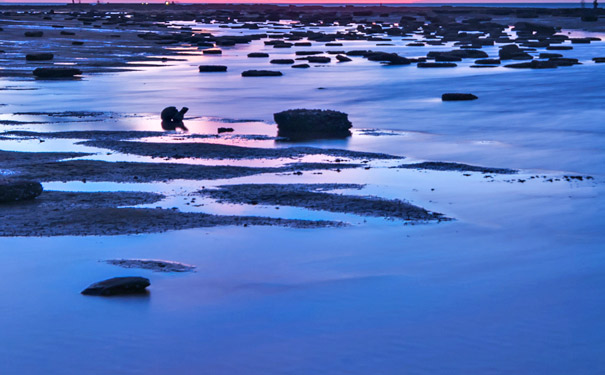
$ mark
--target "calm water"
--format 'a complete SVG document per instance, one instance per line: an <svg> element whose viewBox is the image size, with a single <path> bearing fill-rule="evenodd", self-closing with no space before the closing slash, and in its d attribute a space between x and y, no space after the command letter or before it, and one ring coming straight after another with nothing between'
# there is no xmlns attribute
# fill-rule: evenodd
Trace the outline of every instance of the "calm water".
<svg viewBox="0 0 605 375"><path fill-rule="evenodd" d="M572 173L595 176L593 183L531 181L521 184L499 177L490 183L478 173L468 177L456 172L430 172L377 168L298 176L260 175L226 181L177 181L166 184L48 183L46 189L161 191L169 196L161 205L205 212L315 218L335 218L326 213L285 208L220 205L208 200L203 208L186 207L185 197L201 185L254 182L305 183L322 182L367 183L363 193L404 199L455 218L454 222L431 225L404 226L401 222L338 216L354 224L349 228L308 230L277 228L210 228L149 235L106 237L0 238L0 263L4 282L0 284L0 374L299 374L601 374L605 367L604 247L605 109L605 65L592 64L591 57L605 56L605 43L577 45L566 56L579 58L584 65L541 71L469 68L470 61L452 70L422 70L413 66L385 67L364 60L300 70L283 67L284 77L251 79L240 77L242 69L269 68L269 62L245 58L250 51L267 51L273 56L294 54L292 50L275 50L255 41L249 45L223 49L223 56L196 56L170 66L133 72L91 76L72 82L0 81L0 86L19 86L37 91L1 91L3 120L15 112L92 110L142 115L108 121L8 127L4 129L37 130L117 129L158 130L157 113L166 105L189 106L192 118L187 124L193 133L213 133L223 118L253 120L228 124L239 134L275 135L272 113L289 108L329 108L348 112L357 132L350 140L313 142L314 146L394 153L415 160L444 160L522 169L521 178L538 173L550 176ZM102 299L82 297L78 292L90 283L109 277L136 274L152 279L150 297ZM121 269L98 261L113 258L161 258L198 265L196 274L173 275ZM35 151L77 149L70 141L2 142L0 148ZM406 47L407 41L396 40L394 46L379 48L411 57L447 47ZM447 91L473 92L481 99L467 103L441 103L440 95ZM198 74L197 65L217 63L229 66L228 74ZM268 147L285 147L270 141L224 139L220 142ZM333 49L379 49L371 43L355 41ZM94 158L113 160L142 160L123 155L98 155ZM211 25L197 25L216 33L225 32ZM495 56L496 46L484 50Z"/></svg>

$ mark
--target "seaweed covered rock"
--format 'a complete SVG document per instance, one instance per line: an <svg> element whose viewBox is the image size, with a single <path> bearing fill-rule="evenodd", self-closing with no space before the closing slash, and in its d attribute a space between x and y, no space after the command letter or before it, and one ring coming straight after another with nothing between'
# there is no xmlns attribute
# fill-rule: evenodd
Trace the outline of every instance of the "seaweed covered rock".
<svg viewBox="0 0 605 375"><path fill-rule="evenodd" d="M91 285L80 293L84 295L105 296L123 295L134 294L141 294L146 292L146 288L150 285L150 281L146 278L129 276L131 277L117 277L98 282Z"/></svg>
<svg viewBox="0 0 605 375"><path fill-rule="evenodd" d="M34 199L43 192L43 187L39 182L22 180L11 180L13 179L4 180L0 179L0 203L8 203Z"/></svg>
<svg viewBox="0 0 605 375"><path fill-rule="evenodd" d="M308 109L293 109L273 114L278 127L278 135L291 138L344 138L352 135L349 130L352 126L347 114L332 110Z"/></svg>

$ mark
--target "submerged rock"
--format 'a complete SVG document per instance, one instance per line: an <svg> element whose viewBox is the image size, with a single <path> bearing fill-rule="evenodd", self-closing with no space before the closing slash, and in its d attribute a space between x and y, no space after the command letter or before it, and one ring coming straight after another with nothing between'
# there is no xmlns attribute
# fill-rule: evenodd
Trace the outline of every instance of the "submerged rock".
<svg viewBox="0 0 605 375"><path fill-rule="evenodd" d="M347 114L333 110L305 109L293 109L274 114L274 119L278 126L278 135L293 138L322 138L326 137L333 138L343 138L352 135L349 130L352 126Z"/></svg>
<svg viewBox="0 0 605 375"><path fill-rule="evenodd" d="M442 96L442 101L466 101L479 99L476 95L468 93L444 93Z"/></svg>
<svg viewBox="0 0 605 375"><path fill-rule="evenodd" d="M0 203L7 203L33 199L40 195L43 191L43 187L39 182L22 180L0 180Z"/></svg>
<svg viewBox="0 0 605 375"><path fill-rule="evenodd" d="M33 75L39 78L73 78L74 76L81 75L82 71L76 68L37 68L33 71Z"/></svg>
<svg viewBox="0 0 605 375"><path fill-rule="evenodd" d="M157 272L192 272L196 267L192 265L171 261L142 259L115 259L111 260L107 260L106 263L126 268L135 268L148 269Z"/></svg>
<svg viewBox="0 0 605 375"><path fill-rule="evenodd" d="M117 277L98 282L91 285L80 293L84 295L103 296L125 295L134 294L141 294L146 292L146 288L150 286L150 282L147 278L139 277L134 277Z"/></svg>

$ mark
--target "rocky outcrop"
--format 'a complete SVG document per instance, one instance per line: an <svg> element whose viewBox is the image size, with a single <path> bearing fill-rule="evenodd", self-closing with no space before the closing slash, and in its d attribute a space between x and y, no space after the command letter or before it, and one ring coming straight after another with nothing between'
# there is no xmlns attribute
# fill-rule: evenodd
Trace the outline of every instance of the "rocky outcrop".
<svg viewBox="0 0 605 375"><path fill-rule="evenodd" d="M352 126L347 114L340 112L331 110L307 109L294 109L273 114L278 127L278 135L291 138L341 138L351 136L350 129Z"/></svg>
<svg viewBox="0 0 605 375"><path fill-rule="evenodd" d="M43 192L43 187L39 182L22 180L4 180L0 179L0 204L4 203L8 203L34 199Z"/></svg>
<svg viewBox="0 0 605 375"><path fill-rule="evenodd" d="M98 282L91 285L80 293L84 295L101 296L128 295L147 293L146 288L151 285L149 279L141 277L130 277L117 277Z"/></svg>

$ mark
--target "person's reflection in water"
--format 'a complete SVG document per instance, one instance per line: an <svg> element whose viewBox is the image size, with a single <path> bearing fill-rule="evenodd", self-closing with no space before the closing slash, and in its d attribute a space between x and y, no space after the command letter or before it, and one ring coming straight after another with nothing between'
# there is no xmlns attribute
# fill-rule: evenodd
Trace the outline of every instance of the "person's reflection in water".
<svg viewBox="0 0 605 375"><path fill-rule="evenodd" d="M183 107L179 112L176 107L172 106L164 109L161 113L162 124L162 128L167 131L173 131L177 129L180 129L184 131L188 131L183 122L184 116L188 109L187 107Z"/></svg>

